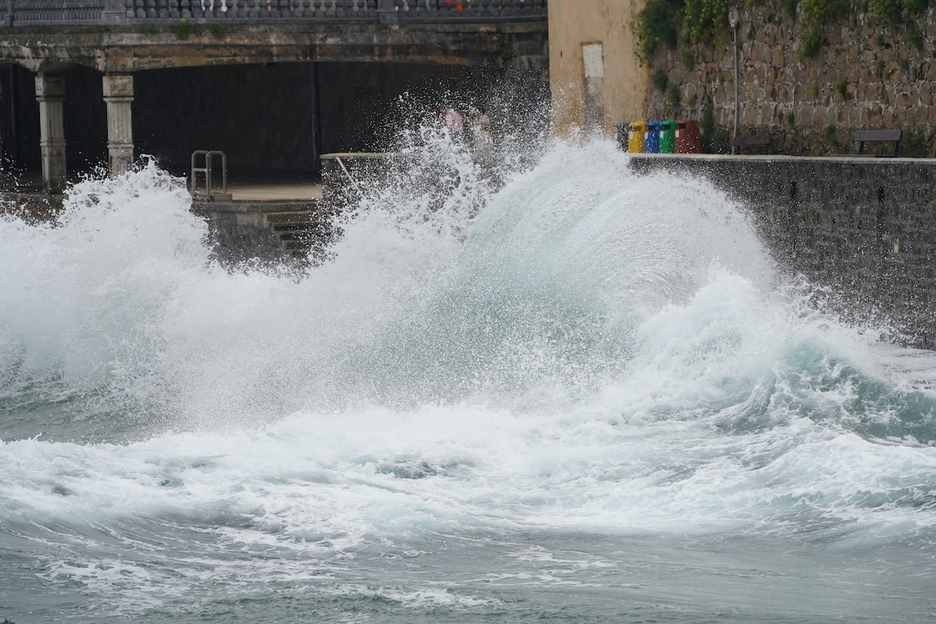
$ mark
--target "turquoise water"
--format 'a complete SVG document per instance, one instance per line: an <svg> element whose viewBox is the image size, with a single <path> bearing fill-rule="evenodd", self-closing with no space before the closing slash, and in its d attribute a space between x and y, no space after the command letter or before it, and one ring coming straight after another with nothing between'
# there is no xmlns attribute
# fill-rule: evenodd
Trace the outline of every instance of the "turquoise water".
<svg viewBox="0 0 936 624"><path fill-rule="evenodd" d="M0 221L0 616L18 622L584 622L763 623L930 622L936 615L936 438L933 354L882 345L874 328L854 328L810 308L802 285L786 284L739 208L701 180L632 176L624 155L604 144L549 150L533 168L518 167L496 191L454 150L429 155L452 172L447 185L426 187L412 165L362 198L330 260L302 277L252 269L228 272L210 262L203 223L188 213L184 184L150 166L113 181L88 181L75 187L59 228Z"/></svg>

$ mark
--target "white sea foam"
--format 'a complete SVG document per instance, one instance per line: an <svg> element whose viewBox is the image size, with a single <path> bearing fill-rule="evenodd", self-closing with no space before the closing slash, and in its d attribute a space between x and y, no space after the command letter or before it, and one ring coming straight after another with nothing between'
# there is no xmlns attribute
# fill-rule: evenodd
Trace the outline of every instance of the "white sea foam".
<svg viewBox="0 0 936 624"><path fill-rule="evenodd" d="M894 378L892 360L872 340L811 310L787 291L742 210L701 180L630 174L626 156L601 144L556 149L489 198L476 187L439 200L410 187L397 204L386 188L365 200L334 248L336 257L300 279L248 269L229 273L209 263L203 224L187 212L184 187L151 166L113 181L87 182L77 186L60 227L27 227L15 221L1 221L0 328L0 396L18 400L40 386L89 401L75 413L92 425L102 418L88 404L111 409L97 443L76 443L52 430L50 440L8 438L0 447L0 523L28 541L62 546L69 554L50 565L50 577L76 580L92 591L159 609L161 596L184 595L189 584L238 584L262 556L265 578L323 580L369 548L402 553L437 535L502 535L525 530L584 531L610 535L804 534L825 526L850 527L865 546L927 534L936 520L934 398ZM438 605L471 608L485 600L439 587L368 589L369 593L416 608ZM153 554L153 567L117 562L123 549ZM542 571L537 582L564 583L568 571ZM561 564L576 571L601 565L588 558ZM125 420L135 423L126 436L107 434ZM523 549L517 557L548 556Z"/></svg>

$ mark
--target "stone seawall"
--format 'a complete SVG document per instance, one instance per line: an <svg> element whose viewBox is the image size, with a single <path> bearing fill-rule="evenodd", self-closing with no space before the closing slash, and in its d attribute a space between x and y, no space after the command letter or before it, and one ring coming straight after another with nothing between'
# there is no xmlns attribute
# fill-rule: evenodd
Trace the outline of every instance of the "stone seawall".
<svg viewBox="0 0 936 624"><path fill-rule="evenodd" d="M894 330L893 341L921 348L936 349L936 160L841 157L817 158L778 156L652 155L631 154L630 167L640 174L665 172L707 180L747 209L756 228L782 272L806 278L818 303L847 322L878 325L884 323ZM232 267L241 262L279 263L305 259L310 252L312 263L328 254L327 246L334 233L334 212L321 204L308 205L195 203L194 211L208 220L217 258ZM348 156L351 176L361 174L361 163L385 154L331 155L326 156L326 178L334 188L328 197L351 187L346 174L336 167L336 156Z"/></svg>
<svg viewBox="0 0 936 624"><path fill-rule="evenodd" d="M221 265L234 269L244 265L257 266L290 266L299 270L319 262L328 255L327 247L335 236L335 213L316 201L241 201L219 202L193 201L192 212L205 219L209 227L208 243L213 249L213 256Z"/></svg>
<svg viewBox="0 0 936 624"><path fill-rule="evenodd" d="M810 283L823 289L826 304L848 321L857 323L887 321L898 332L897 341L916 347L936 349L936 218L936 197L936 160L855 158L832 158L635 155L630 160L632 169L642 173L666 171L705 178L751 211L754 224L780 267L789 273L803 275Z"/></svg>
<svg viewBox="0 0 936 624"><path fill-rule="evenodd" d="M905 130L903 154L916 157L936 157L936 54L932 53L936 39L936 4L915 15L913 20L899 23L884 23L855 4L846 15L829 21L823 28L821 44L813 58L802 58L800 52L806 27L802 22L802 10L796 18L786 15L781 0L768 0L754 4L747 2L739 13L738 38L739 135L767 132L771 134L771 153L802 155L825 155L856 151L851 137L855 130L892 128ZM716 132L731 133L735 106L734 51L726 19L721 39L716 43L681 43L671 49L659 44L649 64L657 86L648 91L647 114L652 119L689 117L702 119L708 109Z"/></svg>

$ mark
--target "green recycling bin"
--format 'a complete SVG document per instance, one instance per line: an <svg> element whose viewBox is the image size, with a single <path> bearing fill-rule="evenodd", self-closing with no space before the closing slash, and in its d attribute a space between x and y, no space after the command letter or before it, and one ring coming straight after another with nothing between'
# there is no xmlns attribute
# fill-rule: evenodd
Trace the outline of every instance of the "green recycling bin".
<svg viewBox="0 0 936 624"><path fill-rule="evenodd" d="M664 154L669 154L674 153L675 147L676 120L665 120L660 123L659 153Z"/></svg>

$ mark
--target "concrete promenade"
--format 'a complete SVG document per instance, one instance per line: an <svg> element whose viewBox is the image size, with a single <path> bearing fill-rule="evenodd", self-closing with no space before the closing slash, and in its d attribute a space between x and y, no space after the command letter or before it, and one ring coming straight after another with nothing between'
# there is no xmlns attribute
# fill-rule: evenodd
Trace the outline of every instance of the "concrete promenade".
<svg viewBox="0 0 936 624"><path fill-rule="evenodd" d="M229 181L228 191L232 196L232 201L239 202L273 202L294 200L299 201L318 201L322 199L323 187L321 183L304 180L300 178L294 179L285 178L281 175L274 175L268 178L252 176Z"/></svg>

